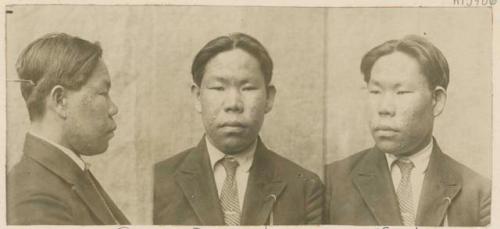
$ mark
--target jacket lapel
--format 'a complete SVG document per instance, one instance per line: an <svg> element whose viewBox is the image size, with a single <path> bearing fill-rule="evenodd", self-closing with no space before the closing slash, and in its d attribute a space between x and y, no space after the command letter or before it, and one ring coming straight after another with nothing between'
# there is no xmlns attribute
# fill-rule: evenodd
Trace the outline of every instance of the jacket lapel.
<svg viewBox="0 0 500 229"><path fill-rule="evenodd" d="M80 167L77 166L76 163L57 148L51 144L28 133L26 137L24 149L25 154L44 166L46 168L69 183L73 185L72 188L75 192L89 208L95 216L99 219L102 224L115 224L112 215L106 211L105 203L102 200L98 195L97 191L90 182L89 178L86 177Z"/></svg>
<svg viewBox="0 0 500 229"><path fill-rule="evenodd" d="M210 161L206 145L205 138L203 138L198 145L198 146L193 149L179 167L179 169L176 173L175 178L189 203L203 225L224 225L224 220L222 211L220 205L212 169L210 165Z"/></svg>
<svg viewBox="0 0 500 229"><path fill-rule="evenodd" d="M90 182L90 177L82 175L77 183L73 187L73 189L98 218L100 219L103 224L108 225L113 225L118 223L114 219L110 212L107 211L106 203L104 201L99 195L96 190Z"/></svg>
<svg viewBox="0 0 500 229"><path fill-rule="evenodd" d="M373 148L359 163L353 170L353 181L363 199L374 217L380 225L402 225L398 203L392 182L392 178L389 171L386 159L383 153Z"/></svg>
<svg viewBox="0 0 500 229"><path fill-rule="evenodd" d="M446 215L447 210L453 199L455 197L462 187L460 181L449 167L446 160L445 156L440 149L435 140L434 139L434 144L427 172L426 172L422 189L416 220L416 225L427 226L438 226L442 224Z"/></svg>
<svg viewBox="0 0 500 229"><path fill-rule="evenodd" d="M285 181L282 181L276 170L276 167L273 163L273 159L269 157L270 155L267 148L263 144L259 138L258 143L253 162L250 172L248 182L242 214L242 219L241 221L242 225L263 225L267 223L274 206L279 198L286 185Z"/></svg>
<svg viewBox="0 0 500 229"><path fill-rule="evenodd" d="M129 221L119 208L118 208L114 202L104 189L102 187L98 181L93 177L92 177L94 180L97 186L97 187L102 194L104 199L111 211L114 217L115 217L119 224L124 225L129 225L130 223Z"/></svg>

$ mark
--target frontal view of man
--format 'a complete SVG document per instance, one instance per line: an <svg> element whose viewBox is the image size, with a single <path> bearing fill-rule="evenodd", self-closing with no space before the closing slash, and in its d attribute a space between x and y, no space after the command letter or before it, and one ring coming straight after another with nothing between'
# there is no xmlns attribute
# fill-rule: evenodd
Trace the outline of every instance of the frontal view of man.
<svg viewBox="0 0 500 229"><path fill-rule="evenodd" d="M93 156L105 152L116 128L113 117L119 111L109 96L111 83L107 68L101 57L102 49L98 44L65 34L49 34L31 43L21 54L17 63L17 70L20 78L22 95L26 102L31 122L31 127L25 138L22 160L9 171L7 178L7 223L27 225L78 225L129 224L128 220L117 207L92 174L81 156Z"/></svg>
<svg viewBox="0 0 500 229"><path fill-rule="evenodd" d="M192 64L193 85L191 90L196 102L195 108L201 115L206 133L197 146L180 153L171 158L156 164L154 183L154 224L183 225L253 225L276 224L321 224L323 197L323 186L317 175L267 149L259 137L259 132L263 123L265 114L272 110L276 89L271 83L273 63L266 49L255 39L245 34L237 33L216 38L205 45L196 56Z"/></svg>
<svg viewBox="0 0 500 229"><path fill-rule="evenodd" d="M439 49L422 37L411 35L402 39L388 41L370 50L362 59L361 68L369 92L368 99L370 118L369 125L375 146L327 166L327 190L326 194L329 224L356 225L405 225L438 226L442 225L459 226L480 226L490 224L491 182L443 153L433 135L434 119L441 114L445 106L447 88L449 81L449 69L447 61Z"/></svg>

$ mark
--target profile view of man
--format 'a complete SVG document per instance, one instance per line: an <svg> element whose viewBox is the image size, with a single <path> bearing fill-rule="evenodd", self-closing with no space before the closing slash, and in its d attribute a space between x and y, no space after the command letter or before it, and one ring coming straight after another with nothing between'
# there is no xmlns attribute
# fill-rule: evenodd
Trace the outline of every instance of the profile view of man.
<svg viewBox="0 0 500 229"><path fill-rule="evenodd" d="M439 49L422 37L413 34L399 40L390 40L370 50L361 60L361 68L369 93L368 98L370 117L369 125L375 146L327 166L326 179L327 186L326 197L327 218L330 224L353 225L366 225L477 226L490 224L491 182L442 152L432 133L434 120L444 110L449 79L449 69L447 61Z"/></svg>
<svg viewBox="0 0 500 229"><path fill-rule="evenodd" d="M65 34L48 34L31 43L21 54L17 63L17 71L20 78L22 95L26 102L31 123L30 131L26 134L22 159L7 174L7 223L11 225L98 225L129 224L128 220L117 207L92 174L81 156L91 156L103 153L108 147L108 141L112 138L116 125L113 119L118 110L108 94L111 86L109 73L102 59L102 50L98 43L92 43L83 39Z"/></svg>
<svg viewBox="0 0 500 229"><path fill-rule="evenodd" d="M201 115L206 133L197 146L180 153L155 165L154 190L154 224L181 225L215 225L318 224L322 222L323 186L318 176L266 148L258 135L266 113L272 110L276 89L271 83L273 64L270 56L260 42L248 35L239 33L226 36L220 36L209 42L200 50L194 59L192 67L193 84L191 90L196 102L195 108Z"/></svg>

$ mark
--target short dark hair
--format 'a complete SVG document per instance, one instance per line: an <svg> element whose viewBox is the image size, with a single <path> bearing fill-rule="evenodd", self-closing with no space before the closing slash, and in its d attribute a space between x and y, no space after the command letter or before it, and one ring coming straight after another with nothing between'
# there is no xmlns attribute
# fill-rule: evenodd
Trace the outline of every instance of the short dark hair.
<svg viewBox="0 0 500 229"><path fill-rule="evenodd" d="M368 83L370 79L372 67L379 58L397 51L404 53L416 59L420 65L421 71L426 77L431 88L433 89L438 86L442 86L446 90L449 83L449 68L448 63L441 51L425 38L417 35L410 35L398 40L390 40L372 49L367 53L363 57L360 68L362 73L364 76L364 81Z"/></svg>
<svg viewBox="0 0 500 229"><path fill-rule="evenodd" d="M272 78L273 64L271 57L263 45L256 39L244 33L234 33L228 35L217 37L206 44L198 53L195 57L193 62L191 71L194 83L199 86L201 85L202 79L205 72L205 68L210 59L223 52L239 48L245 51L257 59L260 65L260 68L264 76L266 84L269 84Z"/></svg>
<svg viewBox="0 0 500 229"><path fill-rule="evenodd" d="M21 86L21 92L28 109L30 120L34 120L44 115L45 109L44 103L46 98L54 86L60 85L71 90L79 90L87 81L96 67L103 52L98 42L92 43L81 38L62 33L55 33L53 34L48 34L36 40L30 44L23 50L18 59L16 66L19 78L26 81Z"/></svg>

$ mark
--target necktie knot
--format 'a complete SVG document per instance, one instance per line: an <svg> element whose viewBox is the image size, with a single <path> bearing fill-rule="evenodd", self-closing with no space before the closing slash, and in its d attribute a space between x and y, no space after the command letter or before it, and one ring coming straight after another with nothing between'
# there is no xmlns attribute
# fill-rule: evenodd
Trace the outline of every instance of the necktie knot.
<svg viewBox="0 0 500 229"><path fill-rule="evenodd" d="M414 167L414 165L412 161L407 159L399 159L395 161L395 163L399 168L401 170L401 174L404 176L408 176L411 172L411 171Z"/></svg>
<svg viewBox="0 0 500 229"><path fill-rule="evenodd" d="M222 164L226 172L227 176L234 176L236 172L236 170L239 165L238 161L234 158L230 157L224 157L222 160Z"/></svg>

